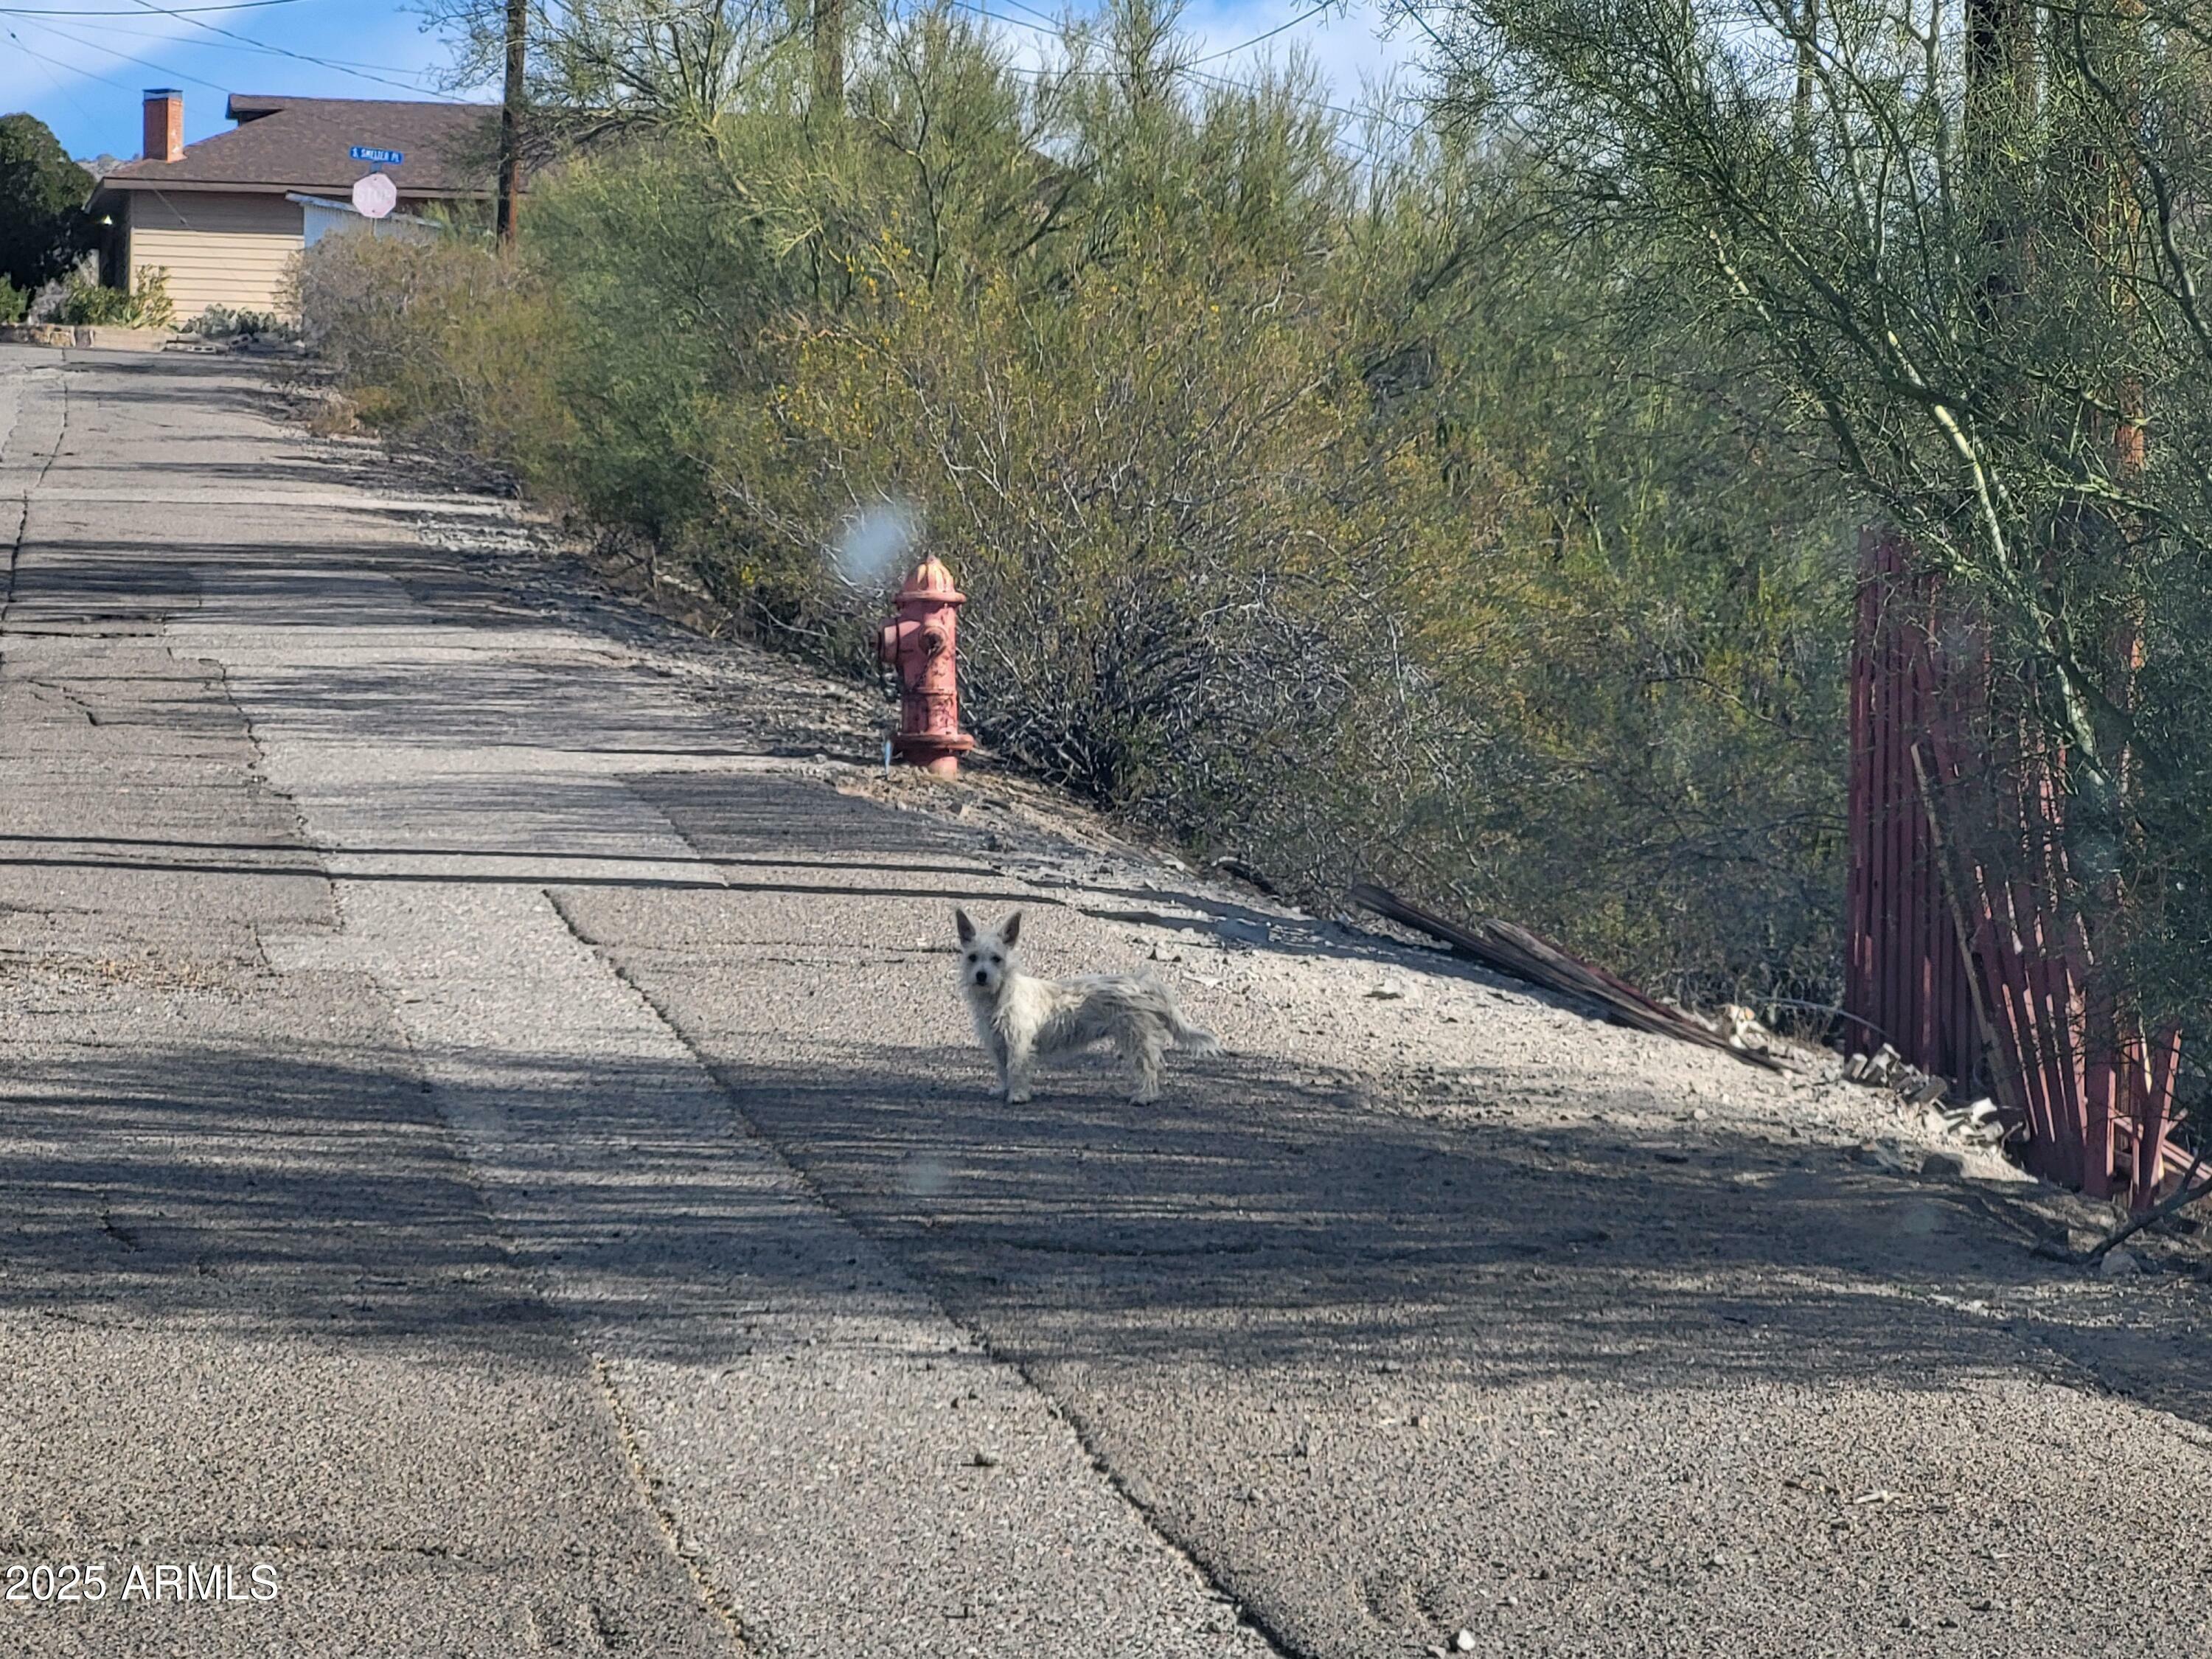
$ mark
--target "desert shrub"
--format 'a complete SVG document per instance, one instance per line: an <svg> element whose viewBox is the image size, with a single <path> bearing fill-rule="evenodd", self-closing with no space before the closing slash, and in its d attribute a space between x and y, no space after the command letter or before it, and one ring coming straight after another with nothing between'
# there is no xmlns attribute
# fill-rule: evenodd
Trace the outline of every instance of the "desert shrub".
<svg viewBox="0 0 2212 1659"><path fill-rule="evenodd" d="M174 307L167 291L167 273L165 269L141 267L132 289L111 288L76 276L68 281L57 319L65 325L144 328L170 327L174 324Z"/></svg>
<svg viewBox="0 0 2212 1659"><path fill-rule="evenodd" d="M897 561L845 556L907 522L971 594L962 635L968 716L1002 753L1206 854L1235 852L1316 902L1371 873L1439 901L1511 915L1694 995L1778 984L1819 993L1834 979L1843 639L1851 574L1838 501L1757 439L1756 381L1629 282L1639 251L1546 236L1510 151L1334 112L1295 63L1247 88L1194 76L1170 13L1121 0L1042 74L1019 66L951 8L881 19L857 46L843 117L807 111L804 75L770 58L707 120L648 122L572 159L532 188L519 258L469 246L319 246L301 268L307 329L376 422L462 443L687 564L769 639L860 675Z"/></svg>
<svg viewBox="0 0 2212 1659"><path fill-rule="evenodd" d="M532 274L475 240L451 237L426 241L343 234L323 238L301 255L295 278L301 339L320 353L353 391L354 409L364 423L414 439L471 451L523 477L545 477L544 459L572 450L571 421L560 390L563 343L542 285Z"/></svg>

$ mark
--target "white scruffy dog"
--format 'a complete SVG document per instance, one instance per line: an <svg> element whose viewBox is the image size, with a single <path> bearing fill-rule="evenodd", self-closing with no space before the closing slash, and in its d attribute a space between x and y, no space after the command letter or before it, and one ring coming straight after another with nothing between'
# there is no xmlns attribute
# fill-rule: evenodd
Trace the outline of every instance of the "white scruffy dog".
<svg viewBox="0 0 2212 1659"><path fill-rule="evenodd" d="M961 981L981 1042L994 1060L1004 1097L1013 1104L1030 1101L1033 1062L1111 1040L1129 1070L1133 1101L1147 1104L1158 1100L1163 1056L1170 1045L1204 1056L1220 1052L1213 1036L1188 1024L1169 989L1150 975L1089 975L1058 980L1040 979L1024 971L1015 953L1022 914L1016 910L994 932L981 932L963 910L955 912L961 946Z"/></svg>

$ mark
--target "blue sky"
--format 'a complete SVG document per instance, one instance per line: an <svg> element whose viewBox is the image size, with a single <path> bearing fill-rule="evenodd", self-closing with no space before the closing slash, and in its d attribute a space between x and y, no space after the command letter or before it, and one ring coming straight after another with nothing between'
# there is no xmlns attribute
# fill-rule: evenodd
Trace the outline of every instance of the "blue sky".
<svg viewBox="0 0 2212 1659"><path fill-rule="evenodd" d="M439 97L438 79L447 53L410 9L351 0L282 0L239 9L186 14L181 9L220 0L0 0L0 112L26 109L47 122L73 155L135 156L140 145L142 89L163 84L183 88L188 143L224 129L223 103L229 92L370 98ZM1349 12L1301 21L1263 45L1209 65L1211 73L1234 73L1263 52L1301 44L1345 94L1411 55L1406 41L1382 38L1374 0L1359 0ZM1185 21L1209 51L1221 51L1298 18L1311 7L1289 0L1194 0ZM1010 44L1023 45L1022 32L1009 30Z"/></svg>

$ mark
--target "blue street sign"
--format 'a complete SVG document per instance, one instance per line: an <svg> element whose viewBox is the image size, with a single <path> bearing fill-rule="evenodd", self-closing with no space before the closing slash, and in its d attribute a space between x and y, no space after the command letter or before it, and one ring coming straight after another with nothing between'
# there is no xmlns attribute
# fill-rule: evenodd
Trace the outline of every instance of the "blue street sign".
<svg viewBox="0 0 2212 1659"><path fill-rule="evenodd" d="M404 155L399 152L363 146L353 146L349 152L351 159L380 164L398 165L404 162Z"/></svg>

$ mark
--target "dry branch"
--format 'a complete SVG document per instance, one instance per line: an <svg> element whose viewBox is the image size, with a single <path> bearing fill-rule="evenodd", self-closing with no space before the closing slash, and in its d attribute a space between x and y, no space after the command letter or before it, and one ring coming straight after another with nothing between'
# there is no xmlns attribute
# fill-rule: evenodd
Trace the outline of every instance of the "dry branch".
<svg viewBox="0 0 2212 1659"><path fill-rule="evenodd" d="M1577 958L1556 944L1511 922L1477 917L1469 927L1451 923L1414 907L1380 887L1361 883L1349 890L1352 903L1442 941L1457 951L1510 977L1599 1004L1617 1021L1640 1030L1726 1052L1746 1062L1773 1072L1784 1069L1772 1057L1733 1045L1686 1013L1659 1002L1611 972Z"/></svg>

